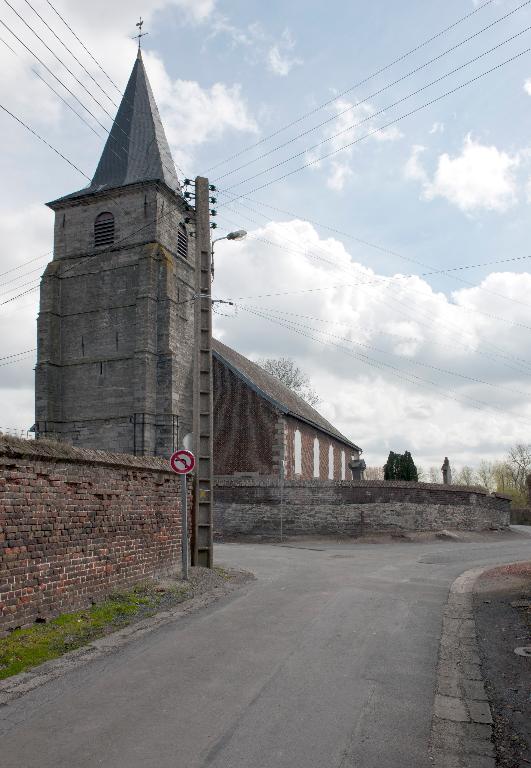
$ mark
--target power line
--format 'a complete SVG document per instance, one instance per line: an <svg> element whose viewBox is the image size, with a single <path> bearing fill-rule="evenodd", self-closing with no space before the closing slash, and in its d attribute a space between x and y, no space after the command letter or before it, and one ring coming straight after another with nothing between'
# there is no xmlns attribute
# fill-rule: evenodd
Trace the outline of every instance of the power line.
<svg viewBox="0 0 531 768"><path fill-rule="evenodd" d="M378 69L363 79L344 90L339 94L315 107L293 121L283 126L272 133L264 137L257 142L237 152L224 160L217 163L209 168L206 172L209 172L220 166L229 162L294 126L338 100L357 88L363 85L420 50L492 4L493 0L487 0L473 10L438 32L398 57L386 65ZM47 0L48 4L52 4Z"/></svg>
<svg viewBox="0 0 531 768"><path fill-rule="evenodd" d="M411 360L410 362L415 365L433 370L437 372L457 377L470 382L476 383L495 388L508 393L529 397L529 392L525 392L509 388L486 381L478 378L465 375L453 370L444 368L417 360ZM387 351L368 343L326 332L326 336L333 338L389 356L397 357L403 360L403 357L394 352ZM291 320L285 320L293 325L308 329L322 334L325 333L318 328ZM318 318L313 318L303 315L297 315L294 313L280 313L285 314L294 315L302 319L325 323L329 322ZM249 308L253 310L264 311L264 308L251 306L239 305L243 310ZM278 318L279 311L273 309L269 311L269 315L278 319L284 320L285 318ZM403 341L401 337L394 336L395 341L399 343ZM338 325L347 325L339 323Z"/></svg>
<svg viewBox="0 0 531 768"><path fill-rule="evenodd" d="M9 303L38 289L40 284L39 282L38 284L27 290L14 296L7 300L0 302L0 306L2 306Z"/></svg>
<svg viewBox="0 0 531 768"><path fill-rule="evenodd" d="M0 22L13 36L46 70L80 105L97 123L110 137L111 132L98 118L74 93L68 86L64 84L62 80L56 76L54 72L41 60L33 50L26 45L23 41L4 21L0 20ZM113 122L113 125L127 138L129 138L123 129L116 121L108 111L101 107ZM118 146L118 148L128 156L130 150L123 144L121 144L117 138L113 136L113 140ZM162 160L163 166L173 173L175 173L175 165L172 167ZM70 72L69 68L62 61L48 46L44 43L52 53L63 65ZM118 159L122 159L112 146L108 146L110 150ZM77 78L73 75L77 82L81 82ZM84 122L83 118L78 115ZM7 0L3 0L8 4ZM27 22L23 22L28 26ZM130 103L128 100L126 103ZM83 86L86 91L87 89Z"/></svg>
<svg viewBox="0 0 531 768"><path fill-rule="evenodd" d="M23 46L25 50L37 60L44 68L80 105L98 124L107 134L108 130L106 127L97 117L75 94L68 86L64 84L60 78L44 63L40 57L31 50L23 41L4 21L0 19L0 24L2 24L19 43L19 44Z"/></svg>
<svg viewBox="0 0 531 768"><path fill-rule="evenodd" d="M218 181L241 170L278 151L322 127L337 120L342 116L356 109L422 70L451 53L508 18L530 4L531 0L526 0L522 4L461 41L403 75L399 78L377 90L334 115L265 152L237 167L228 171L217 178ZM346 129L351 130L365 122L359 123ZM329 141L346 131L341 132L325 141ZM373 119L374 115L370 115L367 120Z"/></svg>
<svg viewBox="0 0 531 768"><path fill-rule="evenodd" d="M17 266L11 268L1 273L0 272L0 277L8 274L18 270L22 268L28 264L47 257L47 256L51 255L52 251L46 253L28 260Z"/></svg>
<svg viewBox="0 0 531 768"><path fill-rule="evenodd" d="M409 275L397 277L378 277L374 280L348 284L342 283L329 286L322 286L314 288L272 293L262 294L250 296L230 297L233 300L248 299L301 294L333 290L338 288L389 284L394 282L399 279L405 279L413 277L422 277L422 275ZM301 254L329 264L334 267L350 274L352 268L343 267L330 260L312 253L311 251L295 251L275 242L256 237L254 238L279 249ZM531 331L531 327L524 324L491 314L475 308L468 308L458 304L451 304L451 306L468 312L472 312L483 315L489 318L526 329ZM410 286L407 286L408 290L424 295L423 292L416 290Z"/></svg>
<svg viewBox="0 0 531 768"><path fill-rule="evenodd" d="M98 67L117 91L117 92L121 94L120 89L93 55L77 35L61 14L59 12L52 4L50 0L46 0L46 2L82 47L92 60ZM488 0L491 2L494 0Z"/></svg>
<svg viewBox="0 0 531 768"><path fill-rule="evenodd" d="M0 105L0 109L1 109L10 116L43 143L64 160L79 173L91 182L90 177L82 171L70 160L52 145L18 117L1 104Z"/></svg>
<svg viewBox="0 0 531 768"><path fill-rule="evenodd" d="M40 266L29 271L2 283L0 283L0 287L4 287L20 280L28 276L29 275L41 270L43 268ZM21 287L23 286L18 286L17 290ZM0 294L1 296L5 294ZM9 293L10 291L6 292Z"/></svg>
<svg viewBox="0 0 531 768"><path fill-rule="evenodd" d="M475 348L470 344L464 343L458 339L454 339L451 344L446 344L436 339L430 339L430 343L433 343L441 347L454 350L456 345L467 351L487 358L492 362L499 362L509 369L523 376L531 376L531 373L515 367L506 361L512 359L508 356L493 352L487 352L479 348ZM307 319L324 324L346 327L351 327L351 324L328 320L279 309L275 307L262 307L262 311L291 316ZM364 325L362 331L372 332L379 336L385 336L390 338L397 342L408 342L419 343L420 340L418 336L406 336L398 335L389 331L384 331L379 327L372 327ZM233 315L223 315L229 317L233 317ZM234 305L237 307L241 305Z"/></svg>
<svg viewBox="0 0 531 768"><path fill-rule="evenodd" d="M397 378L419 386L428 386L437 389L443 398L454 400L462 404L465 400L467 405L481 411L489 410L494 410L503 414L509 413L514 418L514 414L509 411L504 411L486 402L465 396L456 396L455 393L450 394L436 383L418 376L409 372L405 373L391 364L383 361L378 361L363 353L357 353L335 342L325 341L271 317L249 309L244 310L259 317L326 346L332 346L337 348L344 353L372 367L388 369L390 374Z"/></svg>
<svg viewBox="0 0 531 768"><path fill-rule="evenodd" d="M174 210L170 209L164 213L162 213L153 220L126 235L114 242L110 248L89 252L84 256L88 257L94 255L101 255L115 249L117 245L127 240L136 234L155 225L168 216L174 214ZM0 306L7 304L38 289L40 284L39 282L36 285L14 296L7 300L0 302ZM71 265L64 270L60 280L75 267L75 265Z"/></svg>
<svg viewBox="0 0 531 768"><path fill-rule="evenodd" d="M53 50L15 8L10 4L8 0L3 0L13 12L41 43L67 71L74 79L78 84L112 121L113 117L101 103L65 63Z"/></svg>
<svg viewBox="0 0 531 768"><path fill-rule="evenodd" d="M504 350L491 342L482 342L496 350L501 358L513 360L518 366L530 366L530 362L517 356L504 354ZM386 300L371 293L372 300L384 304L387 308L389 300L400 307L406 307L403 303L393 296L388 297ZM367 286L377 284L377 281L364 281L360 283L345 284L345 283L328 287L336 289L339 288L362 286L362 290ZM293 251L305 256L311 256L316 259L325 262L341 269L346 272L351 272L347 267L344 268L316 255L312 255L309 251ZM470 311L476 314L485 315L493 319L498 319L497 316L490 315L474 308L465 308L457 304L448 304L449 307ZM306 289L296 292L291 292L287 291L269 295L278 295L282 296L286 295L312 293L321 290L326 290L326 288L318 288L316 289ZM290 249L269 241L264 241L269 245L290 251ZM380 281L388 281L383 287L390 287L392 278L380 278ZM432 325L434 324L431 314L427 314L427 318L422 322L427 322ZM423 297L426 295L421 291L416 291L410 286L404 286L410 290L418 293ZM414 317L423 311L418 306L413 313ZM463 330L461 326L454 326L458 334L462 334ZM412 310L409 304L406 308L406 314L412 315ZM238 297L243 299L254 298L262 298L262 296L253 297ZM520 369L513 366L508 366L521 373ZM500 317L499 319L505 322L512 322ZM394 310L404 314L404 309L400 310Z"/></svg>
<svg viewBox="0 0 531 768"><path fill-rule="evenodd" d="M527 307L531 307L528 303L482 287L451 273L458 271L464 271L469 269L527 260L531 258L531 254L523 256L514 257L467 265L461 265L438 270L433 269L430 265L386 248L359 239L345 233L340 233L345 236L388 254L399 257L404 260L430 269L430 271L419 274L415 273L386 277L380 276L378 280L398 281L414 277L421 277L447 275L453 279L511 302L520 304ZM252 238L285 250L289 250L279 244L254 235L249 235ZM238 200L236 204L268 220L266 215L243 204ZM261 226L257 221L243 213L244 218L258 226ZM307 249L298 253L309 255L313 258L322 258L312 254ZM291 214L297 218L301 218L312 224L310 219ZM330 260L324 260L334 266L340 266ZM233 211L239 215L242 213ZM294 242L287 239L287 242Z"/></svg>
<svg viewBox="0 0 531 768"><path fill-rule="evenodd" d="M26 350L18 353L14 353L3 357L0 357L0 362L3 361L23 355L35 352L37 348L31 348L33 349Z"/></svg>
<svg viewBox="0 0 531 768"><path fill-rule="evenodd" d="M323 156L309 161L298 167L251 190L246 190L244 194L248 195L272 185L298 172L323 161L357 144L365 139L390 127L455 93L467 86L475 82L530 52L531 48L527 48L500 63L417 107L405 113L374 130ZM275 165L224 190L217 190L221 193L226 192L259 176L305 153L301 152ZM237 200L245 195L240 195L234 199ZM530 27L517 34L528 31ZM430 85L438 81L433 81ZM410 94L407 98L415 94Z"/></svg>
<svg viewBox="0 0 531 768"><path fill-rule="evenodd" d="M96 131L92 125L65 99L46 81L34 67L31 67L31 70L67 107L99 138L102 138L101 134ZM21 57L1 36L0 40L13 54L19 58Z"/></svg>
<svg viewBox="0 0 531 768"><path fill-rule="evenodd" d="M118 106L84 65L48 23L28 0L23 1L28 5L57 40L74 59L93 82L103 93L112 104L117 108Z"/></svg>

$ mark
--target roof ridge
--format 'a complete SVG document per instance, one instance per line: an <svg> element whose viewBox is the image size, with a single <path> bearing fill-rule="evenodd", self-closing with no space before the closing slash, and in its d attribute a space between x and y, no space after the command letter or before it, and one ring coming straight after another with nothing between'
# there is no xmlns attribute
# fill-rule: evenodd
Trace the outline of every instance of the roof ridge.
<svg viewBox="0 0 531 768"><path fill-rule="evenodd" d="M259 394L285 413L307 423L357 450L362 450L338 430L314 408L301 397L282 382L259 365L217 339L213 339L213 353L217 356L238 375L255 389Z"/></svg>

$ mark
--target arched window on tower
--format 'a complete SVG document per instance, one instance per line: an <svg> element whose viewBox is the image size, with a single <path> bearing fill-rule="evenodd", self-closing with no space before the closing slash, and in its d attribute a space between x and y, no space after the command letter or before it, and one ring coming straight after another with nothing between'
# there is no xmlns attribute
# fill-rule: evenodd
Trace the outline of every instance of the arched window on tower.
<svg viewBox="0 0 531 768"><path fill-rule="evenodd" d="M182 257L186 259L188 258L188 238L185 226L182 224L180 224L178 229L177 238L177 253Z"/></svg>
<svg viewBox="0 0 531 768"><path fill-rule="evenodd" d="M95 247L110 245L114 243L115 229L115 222L113 214L109 212L102 212L96 218L94 224L94 243Z"/></svg>

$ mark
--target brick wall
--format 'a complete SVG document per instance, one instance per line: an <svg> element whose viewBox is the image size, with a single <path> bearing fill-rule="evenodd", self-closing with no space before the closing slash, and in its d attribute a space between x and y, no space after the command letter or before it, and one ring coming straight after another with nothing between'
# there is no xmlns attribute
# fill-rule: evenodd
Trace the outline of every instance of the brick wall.
<svg viewBox="0 0 531 768"><path fill-rule="evenodd" d="M264 475L271 475L278 471L278 428L279 414L275 409L214 356L213 361L213 379L214 385L213 400L214 422L214 474L232 474L236 472L257 473Z"/></svg>
<svg viewBox="0 0 531 768"><path fill-rule="evenodd" d="M316 438L319 442L319 480L329 480L329 455L330 445L333 449L333 480L342 480L341 453L345 452L345 480L351 476L348 464L352 457L359 458L359 452L307 424L292 417L286 417L285 472L286 479L293 479L310 480L314 478L314 445ZM301 474L295 474L295 431L300 431L301 447Z"/></svg>
<svg viewBox="0 0 531 768"><path fill-rule="evenodd" d="M280 486L276 479L227 478L217 477L215 484L215 531L218 539L251 536L279 538L282 512L283 531L285 535L306 535L310 534L355 536L370 532L458 529L467 530L480 530L508 527L510 499L498 494L491 495L478 487L450 486L422 483L370 481L354 482L287 480L284 484L282 510L280 503Z"/></svg>
<svg viewBox="0 0 531 768"><path fill-rule="evenodd" d="M181 534L180 517L180 482L162 459L150 459L78 449L48 441L25 441L0 435L0 633L10 628L31 623L38 617L44 617L85 606L116 588L133 584L180 563Z"/></svg>

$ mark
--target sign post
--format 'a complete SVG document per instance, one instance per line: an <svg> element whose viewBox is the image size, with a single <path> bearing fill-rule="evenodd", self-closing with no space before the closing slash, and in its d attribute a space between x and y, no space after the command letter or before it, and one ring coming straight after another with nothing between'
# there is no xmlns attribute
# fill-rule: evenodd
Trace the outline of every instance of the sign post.
<svg viewBox="0 0 531 768"><path fill-rule="evenodd" d="M194 454L187 450L182 449L173 453L170 459L170 466L173 471L181 476L181 510L182 532L182 578L188 581L188 506L187 483L187 474L191 472L195 466L195 459Z"/></svg>

